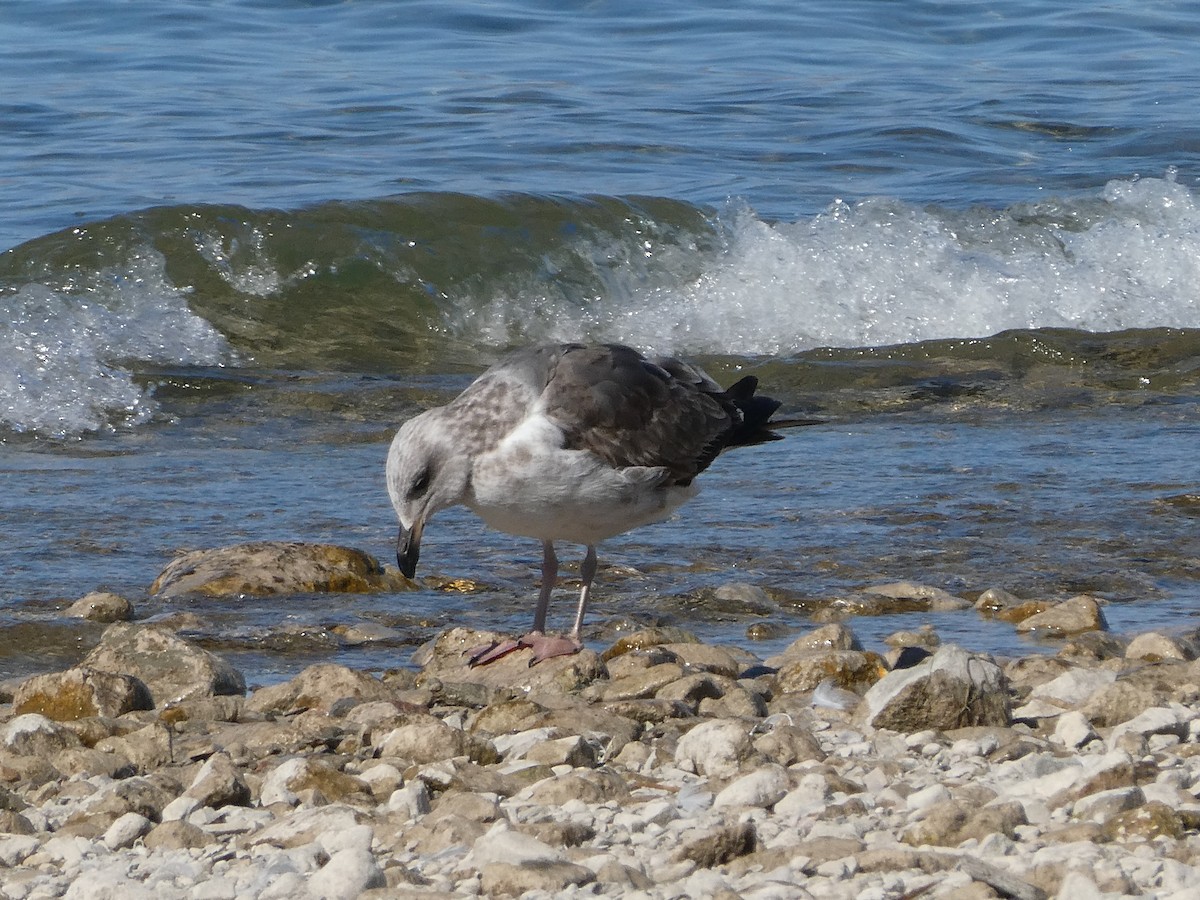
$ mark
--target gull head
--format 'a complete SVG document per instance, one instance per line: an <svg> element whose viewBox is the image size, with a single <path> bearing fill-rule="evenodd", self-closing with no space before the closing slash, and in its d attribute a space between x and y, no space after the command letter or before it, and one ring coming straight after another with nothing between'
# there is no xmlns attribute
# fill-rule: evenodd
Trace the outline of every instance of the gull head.
<svg viewBox="0 0 1200 900"><path fill-rule="evenodd" d="M471 463L440 414L442 409L432 409L401 425L391 444L386 465L387 487L400 524L397 546L397 563L402 573L411 579L415 574L425 522L437 511L463 502L469 489Z"/></svg>

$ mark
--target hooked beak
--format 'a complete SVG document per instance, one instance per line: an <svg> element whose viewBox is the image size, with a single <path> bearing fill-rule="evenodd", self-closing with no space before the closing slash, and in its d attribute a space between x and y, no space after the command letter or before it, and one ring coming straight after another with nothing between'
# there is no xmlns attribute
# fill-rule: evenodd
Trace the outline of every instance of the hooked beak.
<svg viewBox="0 0 1200 900"><path fill-rule="evenodd" d="M424 522L418 519L414 523L411 529L407 529L401 524L398 535L396 549L396 556L399 569L403 575L410 579L414 577L420 552L420 543L423 530Z"/></svg>

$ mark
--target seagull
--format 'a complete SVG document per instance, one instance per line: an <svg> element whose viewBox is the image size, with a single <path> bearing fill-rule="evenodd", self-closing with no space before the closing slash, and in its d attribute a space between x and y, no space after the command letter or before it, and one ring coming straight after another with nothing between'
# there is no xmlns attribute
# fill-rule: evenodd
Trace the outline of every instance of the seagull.
<svg viewBox="0 0 1200 900"><path fill-rule="evenodd" d="M443 508L464 504L494 530L541 540L543 553L541 585L531 631L518 640L504 640L472 651L470 665L485 665L523 647L533 651L529 665L582 650L581 631L597 566L597 545L608 538L665 518L697 491L692 481L727 447L762 443L782 437L767 427L780 401L755 394L758 379L747 375L725 391L698 367L667 357L648 359L627 345L564 343L523 348L502 358L447 405L427 410L402 424L392 441L386 463L387 488L400 523L396 548L398 568L410 579L415 576L423 532L430 517ZM582 584L572 630L566 636L546 634L547 612L558 573L557 540L586 546L580 572Z"/></svg>

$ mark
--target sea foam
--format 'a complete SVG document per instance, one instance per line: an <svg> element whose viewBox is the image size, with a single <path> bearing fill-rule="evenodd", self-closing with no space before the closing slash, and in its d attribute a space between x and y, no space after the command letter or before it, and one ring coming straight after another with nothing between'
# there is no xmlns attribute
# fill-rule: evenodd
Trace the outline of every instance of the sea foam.
<svg viewBox="0 0 1200 900"><path fill-rule="evenodd" d="M162 257L152 250L140 253L120 272L107 270L71 290L30 283L4 299L7 317L0 325L0 346L6 349L0 371L0 429L61 437L143 423L153 415L157 405L133 376L139 365L219 365L230 355L225 340L209 323L189 311L184 292L171 285L164 274Z"/></svg>

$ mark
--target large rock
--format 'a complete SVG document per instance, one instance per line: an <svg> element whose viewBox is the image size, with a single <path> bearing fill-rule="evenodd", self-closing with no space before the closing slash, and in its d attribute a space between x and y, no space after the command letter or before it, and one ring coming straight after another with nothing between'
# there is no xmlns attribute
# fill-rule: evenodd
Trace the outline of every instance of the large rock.
<svg viewBox="0 0 1200 900"><path fill-rule="evenodd" d="M151 594L167 598L193 594L216 597L324 592L344 592L361 593L379 590L400 590L414 587L413 583L395 571L386 569L373 557L356 549L335 545L292 542L254 542L221 548L192 551L176 558L166 566L150 588Z"/></svg>
<svg viewBox="0 0 1200 900"><path fill-rule="evenodd" d="M512 693L533 692L565 693L578 691L609 674L599 654L587 649L572 655L551 658L531 666L532 651L528 649L517 650L485 665L472 667L469 662L472 652L504 639L504 635L493 632L457 627L445 631L414 654L414 661L423 668L417 679L419 685L430 684L435 680L447 686L467 684L479 685Z"/></svg>
<svg viewBox="0 0 1200 900"><path fill-rule="evenodd" d="M875 652L856 650L819 650L798 653L787 656L780 667L773 684L775 693L787 693L813 691L823 682L829 680L835 686L849 690L864 690L875 683L886 673L887 669L883 659Z"/></svg>
<svg viewBox="0 0 1200 900"><path fill-rule="evenodd" d="M13 694L14 713L38 713L56 721L66 721L99 716L114 718L131 711L153 709L153 703L150 692L141 680L131 675L103 671L83 666L61 672L35 676L24 681Z"/></svg>
<svg viewBox="0 0 1200 900"><path fill-rule="evenodd" d="M242 695L246 688L244 677L226 661L182 639L164 628L117 623L106 628L99 645L83 660L82 667L106 672L133 676L145 684L156 707L184 700L217 695Z"/></svg>
<svg viewBox="0 0 1200 900"><path fill-rule="evenodd" d="M367 673L350 669L341 665L326 663L310 666L289 681L258 689L247 701L247 709L256 712L291 712L311 708L328 712L338 701L349 700L362 702L391 700L396 694L388 685Z"/></svg>
<svg viewBox="0 0 1200 900"><path fill-rule="evenodd" d="M938 650L932 657L912 668L892 672L867 691L860 709L865 723L871 726L905 732L914 732L926 729L948 729L974 725L1009 725L1011 717L1011 703L1005 678L999 667L989 659L971 654L956 645L948 645Z"/></svg>

